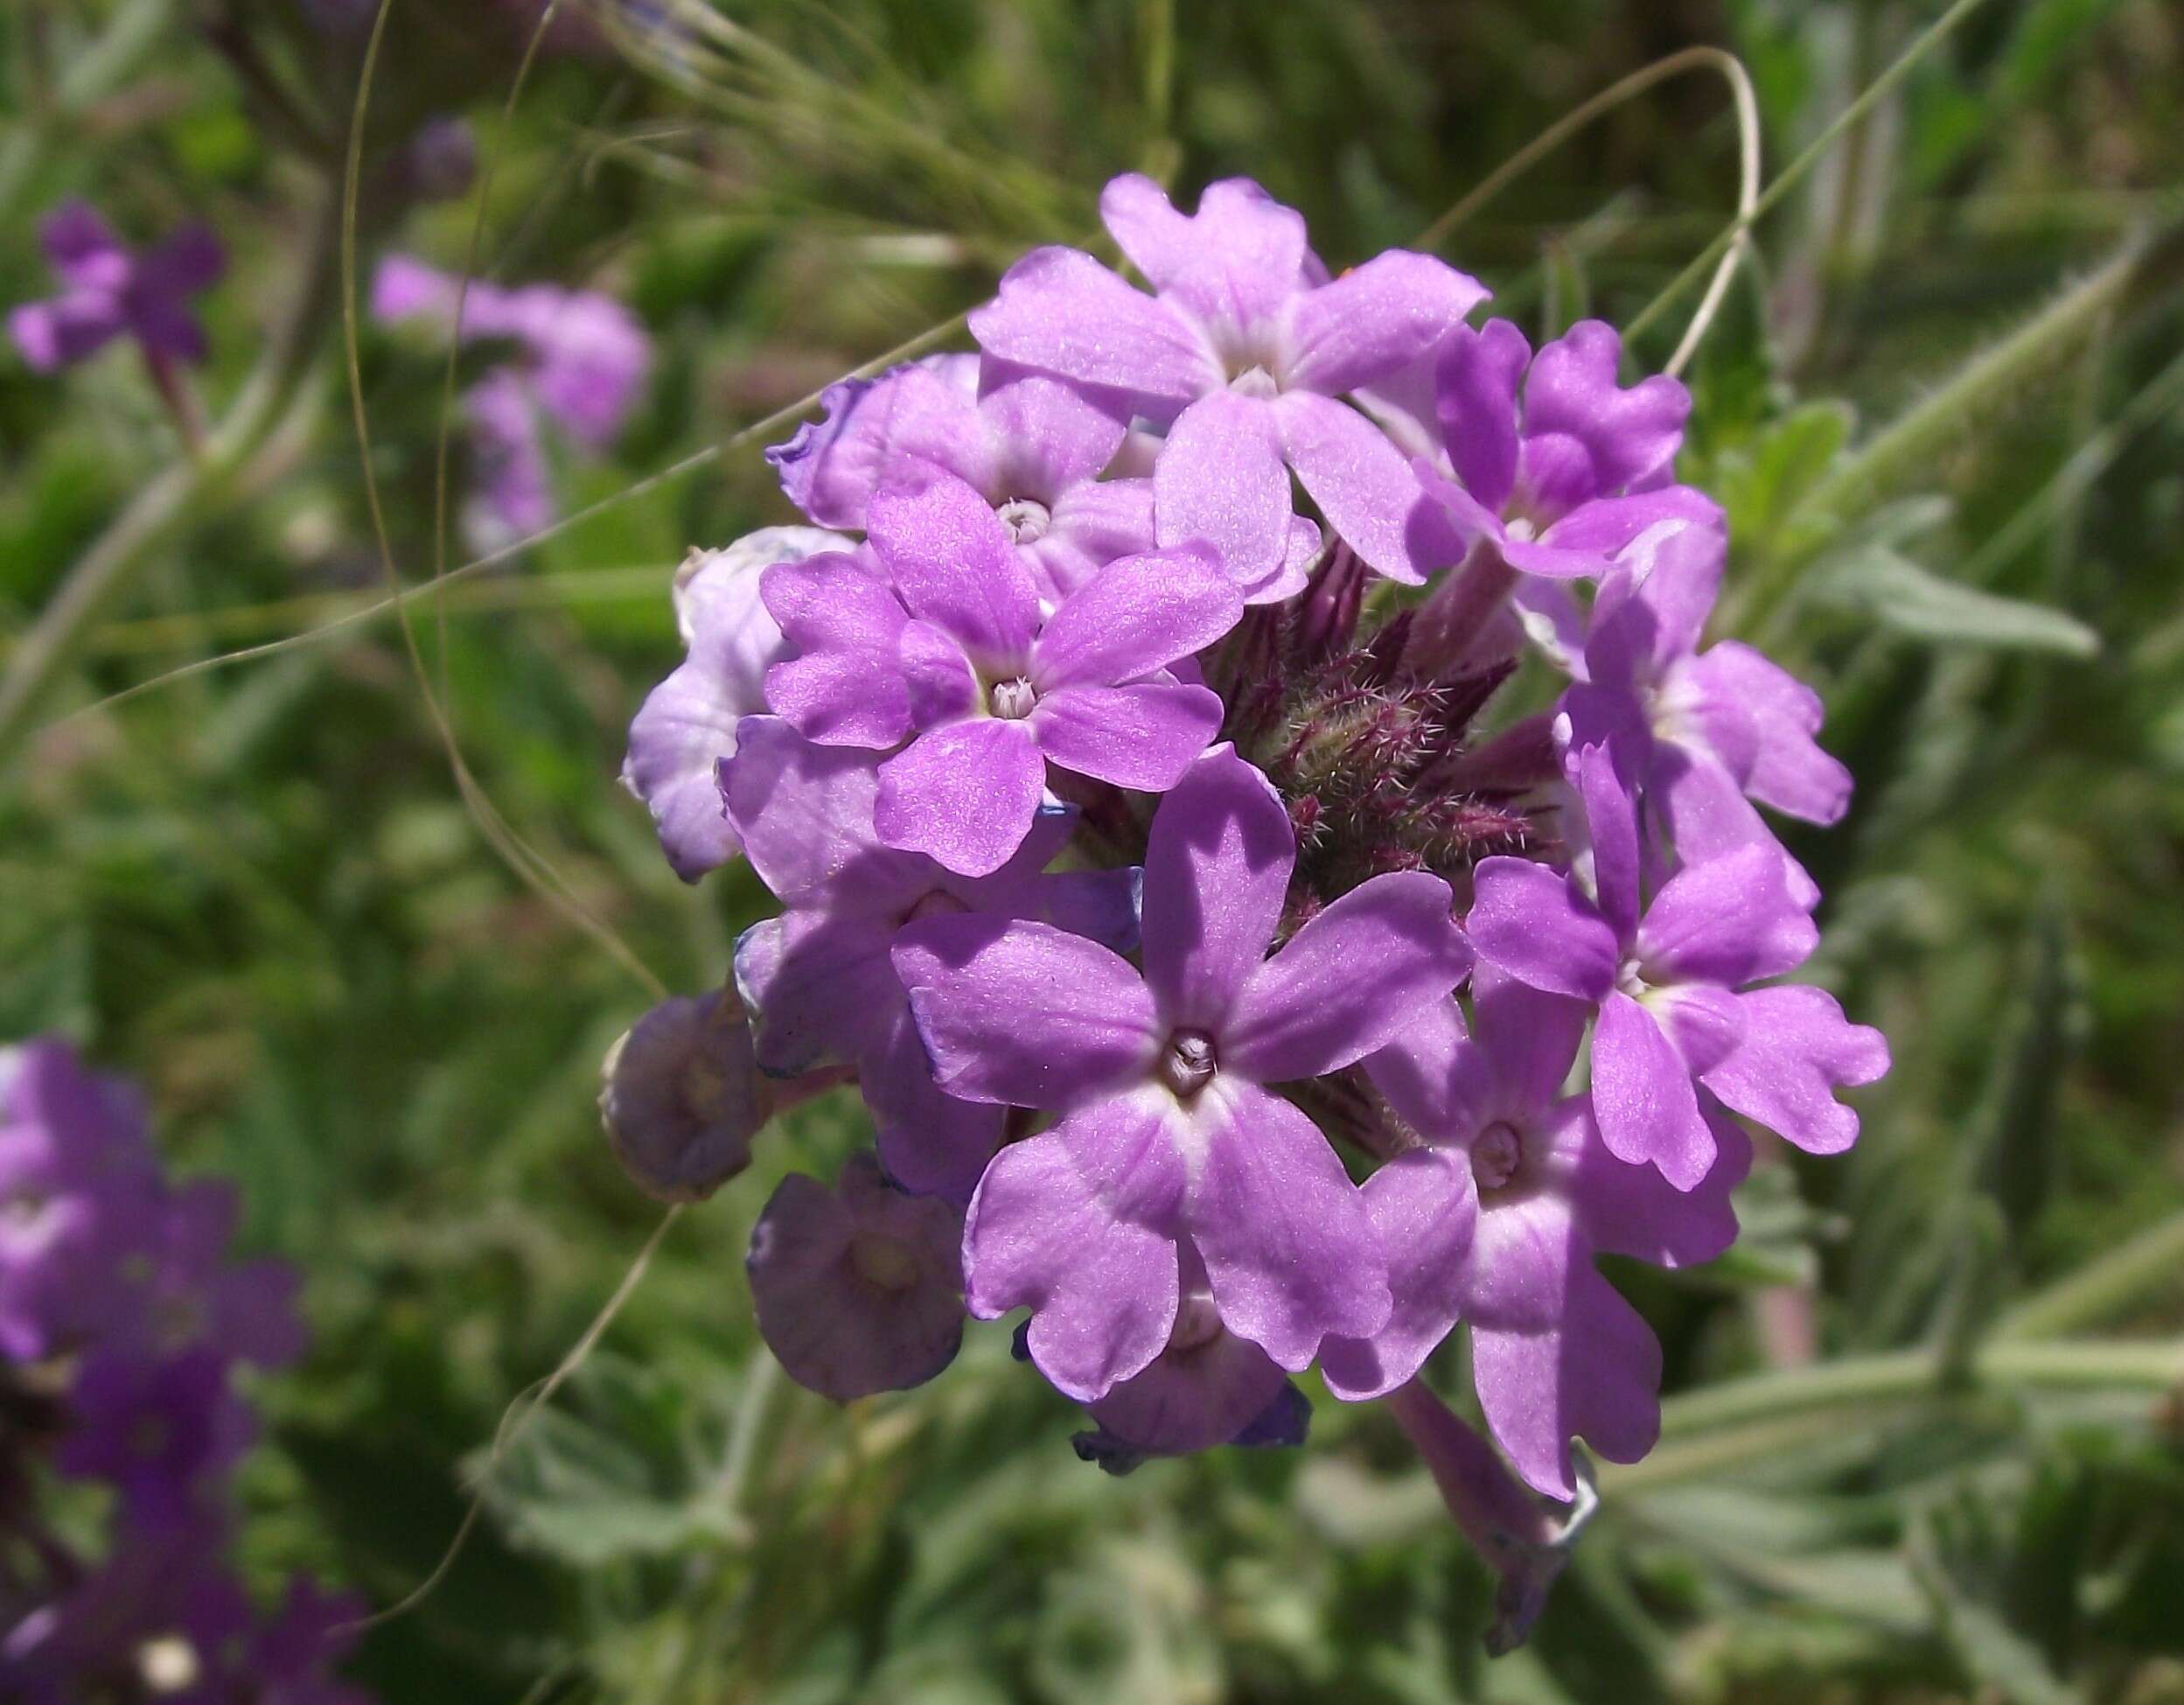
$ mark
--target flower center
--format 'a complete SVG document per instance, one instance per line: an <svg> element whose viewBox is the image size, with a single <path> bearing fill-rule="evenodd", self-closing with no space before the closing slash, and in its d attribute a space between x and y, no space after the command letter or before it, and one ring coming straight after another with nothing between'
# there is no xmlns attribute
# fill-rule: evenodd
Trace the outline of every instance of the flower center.
<svg viewBox="0 0 2184 1705"><path fill-rule="evenodd" d="M1229 389L1237 395L1258 400L1271 400L1280 394L1279 382L1265 365L1255 363L1235 374L1230 381Z"/></svg>
<svg viewBox="0 0 2184 1705"><path fill-rule="evenodd" d="M1000 506L996 512L998 518L1017 544L1025 545L1035 543L1045 534L1050 523L1050 512L1047 506L1033 500L1013 499Z"/></svg>
<svg viewBox="0 0 2184 1705"><path fill-rule="evenodd" d="M917 1261L909 1246L897 1239L883 1234L865 1233L853 1239L849 1253L851 1264L859 1277L881 1290L897 1293L911 1289L918 1276Z"/></svg>
<svg viewBox="0 0 2184 1705"><path fill-rule="evenodd" d="M1526 542L1534 541L1538 535L1539 529L1532 519L1520 515L1507 521L1504 527L1505 536L1511 542Z"/></svg>
<svg viewBox="0 0 2184 1705"><path fill-rule="evenodd" d="M1522 1158L1522 1142L1516 1129L1505 1122L1495 1122L1478 1136L1469 1152L1476 1185L1482 1192L1504 1189L1516 1175Z"/></svg>
<svg viewBox="0 0 2184 1705"><path fill-rule="evenodd" d="M1158 1069L1161 1079L1179 1098L1188 1099L1198 1094L1216 1073L1217 1063L1213 1039L1204 1031L1186 1029L1173 1032L1162 1051Z"/></svg>
<svg viewBox="0 0 2184 1705"><path fill-rule="evenodd" d="M1037 694L1032 684L1025 678L1017 677L993 683L988 689L988 700L991 714L996 718L1007 720L1022 719L1029 715L1037 702Z"/></svg>

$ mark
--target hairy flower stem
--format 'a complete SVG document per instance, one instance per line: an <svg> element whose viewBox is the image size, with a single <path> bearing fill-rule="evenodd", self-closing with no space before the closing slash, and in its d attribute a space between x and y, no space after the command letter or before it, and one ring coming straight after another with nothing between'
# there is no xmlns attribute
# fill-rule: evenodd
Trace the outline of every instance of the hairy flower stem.
<svg viewBox="0 0 2184 1705"><path fill-rule="evenodd" d="M1434 679L1487 660L1493 623L1506 604L1518 576L1491 542L1482 542L1419 608L1406 646L1403 664L1407 672L1421 681Z"/></svg>
<svg viewBox="0 0 2184 1705"><path fill-rule="evenodd" d="M1453 1519L1483 1559L1502 1577L1496 1598L1496 1618L1486 1637L1488 1651L1497 1656L1522 1645L1569 1555L1568 1544L1591 1509L1590 1498L1581 1498L1573 1514L1562 1520L1555 1506L1535 1496L1515 1478L1490 1445L1426 1386L1414 1380L1388 1394L1382 1401L1426 1463Z"/></svg>

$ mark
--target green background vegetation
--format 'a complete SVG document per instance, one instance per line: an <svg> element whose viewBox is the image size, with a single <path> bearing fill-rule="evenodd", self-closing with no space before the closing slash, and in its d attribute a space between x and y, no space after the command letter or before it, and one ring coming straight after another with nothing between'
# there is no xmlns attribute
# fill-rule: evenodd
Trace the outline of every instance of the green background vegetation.
<svg viewBox="0 0 2184 1705"><path fill-rule="evenodd" d="M750 1219L784 1170L827 1170L860 1136L837 1097L767 1136L752 1172L674 1226L611 1334L501 1463L468 1550L422 1605L367 1639L355 1672L399 1705L474 1700L1035 1702L1582 1700L2184 1700L2184 609L2183 13L2153 0L1991 0L1934 45L1771 212L1697 360L1687 473L1729 505L1735 549L1723 622L1818 683L1860 796L1840 829L1794 841L1829 893L1820 975L1896 1047L1850 1157L1762 1166L1732 1257L1689 1275L1617 1271L1663 1333L1671 1397L1657 1455L1603 1478L1608 1501L1528 1651L1490 1665L1476 1651L1489 1587L1384 1417L1316 1400L1308 1451L1218 1454L1109 1481L1070 1455L1075 1411L1008 1359L1005 1326L974 1327L955 1369L924 1391L841 1410L787 1387L757 1348L740 1260ZM628 497L633 485L976 301L1026 243L1091 235L1099 183L1134 166L1195 186L1239 171L1301 207L1336 266L1409 240L1560 115L1660 54L1703 40L1736 52L1756 83L1770 178L1940 15L1926 0L1287 0L1279 5L925 0L736 4L750 34L541 56L499 128L523 41L466 8L394 0L366 157L429 110L467 112L492 168L478 269L612 289L659 339L652 390L611 462L560 470L565 507L619 500L413 610L429 681L478 790L548 873L520 881L480 830L393 620L320 629L383 593L334 312L308 308L289 385L221 467L191 473L136 363L119 351L55 380L0 358L0 667L128 507L181 482L0 754L0 1035L60 1027L149 1083L176 1162L240 1179L251 1244L301 1263L317 1344L303 1369L263 1388L270 1440L245 1481L254 1571L310 1565L391 1603L433 1568L506 1407L580 1336L658 1222L608 1157L591 1111L598 1058L650 996L568 908L580 905L670 989L704 987L764 898L746 874L684 890L613 779L628 714L677 654L665 584L682 551L787 515L751 444ZM218 416L261 360L327 234L357 80L279 3L124 2L0 14L0 301L45 294L36 214L78 192L140 237L194 213L232 245L200 389ZM1536 337L1591 312L1627 322L1724 228L1737 149L1725 86L1703 71L1662 83L1563 145L1441 246ZM359 370L394 560L408 582L431 573L441 358L365 326ZM462 266L476 202L398 213L363 199L358 267L390 246ZM310 640L97 704L186 663L310 631ZM1646 327L1636 358L1657 367L1697 302L1688 290ZM279 104L204 31L227 21L290 97Z"/></svg>

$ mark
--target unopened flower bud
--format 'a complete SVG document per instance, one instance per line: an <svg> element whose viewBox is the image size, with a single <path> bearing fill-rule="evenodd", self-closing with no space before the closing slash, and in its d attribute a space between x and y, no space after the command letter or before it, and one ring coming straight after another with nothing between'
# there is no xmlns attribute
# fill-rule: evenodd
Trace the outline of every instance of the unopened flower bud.
<svg viewBox="0 0 2184 1705"><path fill-rule="evenodd" d="M601 1114L611 1145L629 1177L645 1192L665 1202L701 1200L750 1164L751 1139L772 1110L771 1087L757 1071L750 1031L738 1003L723 990L699 996L672 998L650 1010L609 1050L602 1066Z"/></svg>

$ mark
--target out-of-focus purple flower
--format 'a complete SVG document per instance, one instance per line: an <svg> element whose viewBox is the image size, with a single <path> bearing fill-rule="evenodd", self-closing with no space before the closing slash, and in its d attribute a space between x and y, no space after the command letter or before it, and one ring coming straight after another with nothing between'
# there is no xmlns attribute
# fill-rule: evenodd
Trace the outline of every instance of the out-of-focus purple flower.
<svg viewBox="0 0 2184 1705"><path fill-rule="evenodd" d="M46 1038L0 1052L0 1356L22 1360L39 1359L122 1324L141 1308L141 1288L129 1282L129 1258L157 1237L163 1203L162 1183L147 1137L143 1105L132 1090L86 1072L65 1042Z"/></svg>
<svg viewBox="0 0 2184 1705"><path fill-rule="evenodd" d="M382 322L422 320L458 335L463 341L506 340L515 346L515 359L483 374L464 398L474 453L481 464L480 487L468 512L471 537L483 549L497 548L536 532L553 519L553 499L538 416L543 412L575 445L594 454L604 451L618 433L641 392L651 366L651 341L626 308L602 293L536 284L508 290L481 281L464 283L407 255L383 258L374 276L371 298L373 316Z"/></svg>
<svg viewBox="0 0 2184 1705"><path fill-rule="evenodd" d="M0 1693L38 1705L154 1696L217 1704L244 1698L283 1705L369 1705L366 1696L324 1676L339 1647L326 1638L351 1609L299 1581L278 1618L264 1624L223 1562L229 1535L226 1477L255 1435L255 1419L233 1384L238 1363L273 1366L300 1352L303 1331L291 1306L296 1275L282 1263L227 1261L238 1205L232 1187L215 1179L170 1186L153 1157L135 1095L85 1071L66 1044L48 1039L0 1054L0 1350L6 1362L44 1362L28 1376L54 1397L40 1404L36 1435L11 1434L10 1445L49 1444L53 1469L113 1489L104 1555L84 1559L41 1525L12 1462L0 1466L10 1498L9 1578L0 1597Z"/></svg>
<svg viewBox="0 0 2184 1705"><path fill-rule="evenodd" d="M845 1163L833 1191L804 1174L790 1174L778 1187L753 1230L747 1266L760 1330L782 1366L801 1385L839 1401L919 1385L946 1367L959 1346L963 1317L959 1256L961 1212L937 1197L911 1195L887 1182L873 1157L859 1154Z"/></svg>
<svg viewBox="0 0 2184 1705"><path fill-rule="evenodd" d="M206 353L206 334L188 303L218 282L227 266L224 248L207 227L186 225L149 250L132 254L98 213L84 201L70 199L49 213L41 224L41 245L63 289L53 297L17 306L9 316L10 332L27 363L38 372L51 372L84 359L119 335L131 335L153 367L202 361Z"/></svg>
<svg viewBox="0 0 2184 1705"><path fill-rule="evenodd" d="M1794 970L1811 954L1818 935L1784 854L1769 840L1675 871L1642 905L1644 870L1635 810L1606 747L1586 746L1574 762L1590 841L1591 884L1518 858L1490 858L1478 865L1467 931L1479 956L1533 988L1587 1001L1600 1010L1592 1057L1594 1111L1609 1151L1632 1164L1652 1163L1680 1190L1694 1188L1714 1165L1718 1139L1698 1097L1699 1082L1733 1108L1773 1123L1790 1141L1824 1153L1848 1146L1856 1135L1856 1115L1832 1101L1834 1087L1869 1082L1887 1071L1887 1047L1876 1031L1846 1024L1832 999L1818 990L1747 989L1747 985ZM1790 1072L1784 1092L1769 1095L1753 1076L1748 1038L1776 1068Z"/></svg>
<svg viewBox="0 0 2184 1705"><path fill-rule="evenodd" d="M765 571L765 602L799 655L769 669L766 693L772 709L808 737L825 744L885 748L911 738L881 765L876 824L889 845L925 853L952 870L977 877L1001 868L1022 843L1045 795L1047 763L1122 787L1161 792L1172 786L1220 726L1222 702L1206 688L1177 681L1169 669L1232 628L1244 607L1236 586L1198 547L1151 552L1109 563L1043 620L1037 590L1003 524L974 490L953 475L932 469L882 490L871 500L868 548L886 576L877 579L856 557L837 555Z"/></svg>
<svg viewBox="0 0 2184 1705"><path fill-rule="evenodd" d="M1322 910L1267 961L1294 858L1295 841L1280 799L1258 772L1225 746L1201 758L1161 805L1152 826L1143 884L1143 975L1106 948L1046 924L941 916L908 927L893 954L940 1086L952 1095L1064 1112L1058 1126L1001 1151L980 1180L966 1232L966 1272L970 1310L982 1318L1030 1307L1029 1351L1042 1373L1064 1394L1092 1402L1148 1365L1169 1342L1181 1302L1181 1243L1193 1246L1223 1324L1291 1371L1308 1366L1325 1336L1368 1337L1385 1325L1391 1305L1385 1263L1361 1198L1320 1131L1295 1108L1261 1087L1333 1072L1385 1045L1417 1003L1446 996L1469 966L1443 881L1417 871L1376 877Z"/></svg>
<svg viewBox="0 0 2184 1705"><path fill-rule="evenodd" d="M1652 1446L1658 1425L1659 1350L1644 1322L1591 1266L1595 1254L1624 1254L1672 1268L1713 1259L1733 1242L1736 1228L1727 1194L1749 1167L1749 1143L1718 1108L1705 1112L1720 1155L1697 1189L1680 1192L1652 1168L1618 1161L1601 1139L1588 1096L1560 1094L1584 1031L1583 1003L1537 991L1483 964L1474 975L1472 1032L1452 1002L1426 1006L1393 1045L1367 1060L1367 1069L1397 1115L1427 1141L1379 1167L1363 1187L1399 1301L1386 1327L1371 1340L1331 1342L1322 1355L1329 1389L1350 1400L1384 1395L1406 1383L1460 1317L1470 1323L1475 1383L1490 1427L1532 1486L1560 1499L1574 1495L1568 1441L1580 1434L1611 1461L1635 1462Z"/></svg>
<svg viewBox="0 0 2184 1705"><path fill-rule="evenodd" d="M255 1420L230 1387L231 1362L215 1351L199 1346L164 1357L148 1356L134 1346L87 1358L71 1387L72 1429L55 1454L56 1465L67 1475L105 1481L120 1492L131 1520L156 1527L187 1519L207 1496L207 1484L232 1469L255 1437Z"/></svg>
<svg viewBox="0 0 2184 1705"><path fill-rule="evenodd" d="M720 796L716 766L736 752L736 727L743 716L765 712L765 670L791 653L761 595L763 569L775 563L802 562L817 554L851 548L843 536L803 527L760 529L719 550L693 550L675 574L674 599L678 621L687 652L685 662L653 689L632 721L622 776L624 786L651 809L668 862L685 881L694 881L742 850Z"/></svg>
<svg viewBox="0 0 2184 1705"><path fill-rule="evenodd" d="M722 795L752 864L785 910L747 931L736 947L736 978L743 999L758 1016L757 1059L762 1070L781 1077L805 1073L827 1063L853 1062L878 1127L879 1154L890 1176L911 1190L966 1200L1002 1134L1000 1108L958 1100L938 1089L890 954L902 926L914 919L963 912L1043 919L1122 948L1136 939L1134 870L1040 874L1070 835L1071 814L1058 809L1038 817L1012 861L982 878L957 876L926 856L887 847L874 827L880 784L873 754L809 743L778 717L750 717L740 726L737 755L722 767Z"/></svg>
<svg viewBox="0 0 2184 1705"><path fill-rule="evenodd" d="M821 526L862 530L874 494L906 465L928 465L956 474L995 511L1044 600L1050 604L1080 587L1099 567L1155 546L1152 482L1148 478L1103 478L1125 439L1127 401L967 354L943 354L896 368L871 381L850 380L829 388L822 397L823 417L767 451L792 501Z"/></svg>
<svg viewBox="0 0 2184 1705"><path fill-rule="evenodd" d="M1818 695L1750 646L1727 640L1699 652L1699 642L1718 593L1726 562L1727 539L1716 528L1670 522L1650 528L1620 554L1595 602L1576 682L1563 696L1575 744L1607 744L1621 774L1637 787L1685 861L1698 862L1772 837L1747 799L1814 823L1833 824L1846 809L1853 785L1849 772L1816 744L1824 713Z"/></svg>
<svg viewBox="0 0 2184 1705"><path fill-rule="evenodd" d="M1650 525L1670 519L1720 527L1720 506L1696 490L1668 483L1691 401L1679 381L1657 374L1624 391L1617 383L1620 338L1602 321L1582 321L1533 356L1522 333L1510 321L1492 320L1479 331L1459 327L1435 356L1435 409L1442 456L1422 459L1418 473L1468 544L1488 543L1512 569L1552 579L1604 575L1609 556Z"/></svg>
<svg viewBox="0 0 2184 1705"><path fill-rule="evenodd" d="M611 1148L631 1178L648 1193L663 1201L701 1200L749 1166L753 1136L771 1116L841 1080L840 1073L814 1072L795 1080L765 1076L758 1070L750 1030L737 1001L725 990L692 997L673 997L651 1009L610 1050L602 1066L601 1115Z"/></svg>
<svg viewBox="0 0 2184 1705"><path fill-rule="evenodd" d="M475 135L467 120L442 115L425 121L404 147L401 157L401 175L409 192L424 202L455 199L467 192L476 174L477 148Z"/></svg>
<svg viewBox="0 0 2184 1705"><path fill-rule="evenodd" d="M1299 588L1306 563L1294 561L1288 472L1292 469L1337 533L1378 572L1414 583L1455 553L1448 529L1403 456L1370 419L1336 400L1399 371L1441 343L1489 293L1475 281L1428 255L1392 249L1332 281L1308 248L1302 218L1246 179L1221 180L1205 188L1195 215L1181 215L1151 179L1132 174L1112 180L1102 195L1102 219L1123 252L1155 288L1149 298L1083 251L1057 247L1033 250L1002 277L997 299L970 316L971 331L989 356L1130 395L1135 409L1168 430L1154 472L1158 542L1210 542L1246 591L1284 597Z"/></svg>

